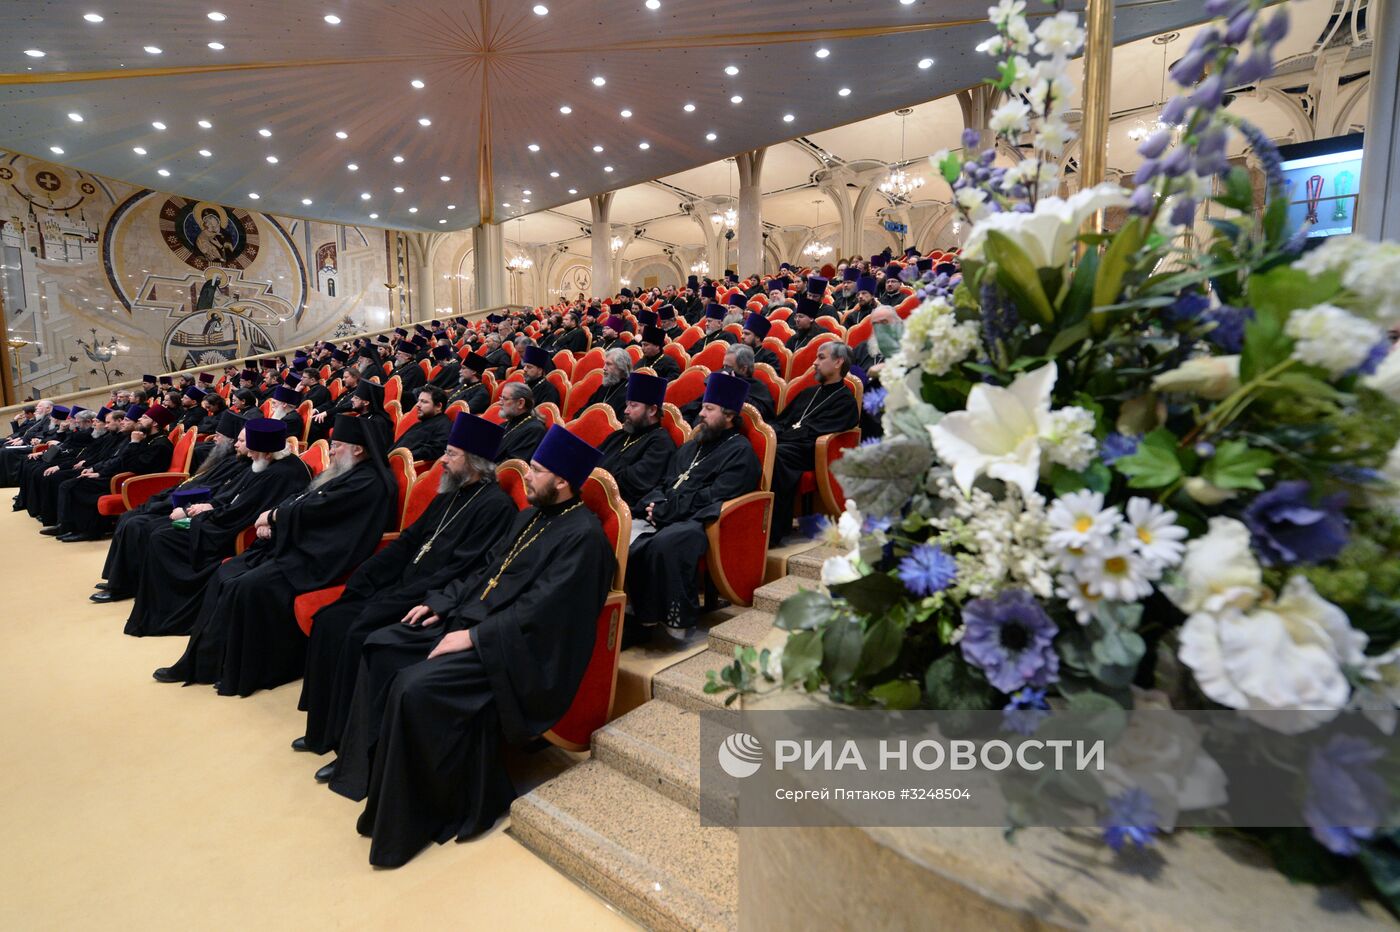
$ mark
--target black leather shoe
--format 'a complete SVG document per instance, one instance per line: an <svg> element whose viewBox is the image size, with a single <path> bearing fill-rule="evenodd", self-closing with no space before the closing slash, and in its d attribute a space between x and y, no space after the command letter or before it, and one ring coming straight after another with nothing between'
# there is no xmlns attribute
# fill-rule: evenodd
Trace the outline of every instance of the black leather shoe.
<svg viewBox="0 0 1400 932"><path fill-rule="evenodd" d="M60 526L56 525L54 526L42 528L39 533L45 536L58 536L65 533Z"/></svg>
<svg viewBox="0 0 1400 932"><path fill-rule="evenodd" d="M102 604L113 602L118 600L108 591L100 591L93 593L88 597L91 602Z"/></svg>
<svg viewBox="0 0 1400 932"><path fill-rule="evenodd" d="M94 589L105 591L109 590L109 584L106 582L100 582L94 585Z"/></svg>
<svg viewBox="0 0 1400 932"><path fill-rule="evenodd" d="M305 735L295 739L291 744L293 750L301 752L309 752L312 750L307 743Z"/></svg>
<svg viewBox="0 0 1400 932"><path fill-rule="evenodd" d="M77 533L64 534L56 538L61 542L87 542L97 540L95 536L89 534Z"/></svg>
<svg viewBox="0 0 1400 932"><path fill-rule="evenodd" d="M152 675L155 680L162 683L176 683L183 682L183 679L174 672L172 668L168 667L163 667L155 670Z"/></svg>
<svg viewBox="0 0 1400 932"><path fill-rule="evenodd" d="M337 765L338 761L333 761L317 770L314 776L316 781L323 784L328 783L335 777Z"/></svg>

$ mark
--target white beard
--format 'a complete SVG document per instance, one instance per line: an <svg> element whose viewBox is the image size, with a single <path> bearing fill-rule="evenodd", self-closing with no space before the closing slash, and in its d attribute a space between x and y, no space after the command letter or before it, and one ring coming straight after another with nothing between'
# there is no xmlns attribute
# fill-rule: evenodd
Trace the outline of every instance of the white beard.
<svg viewBox="0 0 1400 932"><path fill-rule="evenodd" d="M254 458L251 464L251 471L255 474L259 474L265 471L270 464L270 460L261 458Z"/></svg>

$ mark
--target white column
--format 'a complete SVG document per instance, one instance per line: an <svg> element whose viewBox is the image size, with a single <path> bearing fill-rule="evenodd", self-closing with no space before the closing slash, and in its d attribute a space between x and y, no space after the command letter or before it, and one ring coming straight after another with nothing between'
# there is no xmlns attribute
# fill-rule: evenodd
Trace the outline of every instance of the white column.
<svg viewBox="0 0 1400 932"><path fill-rule="evenodd" d="M1400 143L1400 0L1377 0L1368 7L1367 14L1373 39L1370 95L1358 206L1358 233L1375 240L1400 240Z"/></svg>
<svg viewBox="0 0 1400 932"><path fill-rule="evenodd" d="M736 160L740 182L738 212L738 266L736 270L741 278L750 276L763 277L763 250L761 204L761 176L766 149L757 149L737 154Z"/></svg>
<svg viewBox="0 0 1400 932"><path fill-rule="evenodd" d="M608 297L614 294L616 290L613 279L610 247L611 227L609 220L613 191L589 197L592 217L591 235L592 297Z"/></svg>
<svg viewBox="0 0 1400 932"><path fill-rule="evenodd" d="M478 310L507 304L507 291L503 228L498 224L483 224L473 228L474 260L474 270L476 282L476 306Z"/></svg>

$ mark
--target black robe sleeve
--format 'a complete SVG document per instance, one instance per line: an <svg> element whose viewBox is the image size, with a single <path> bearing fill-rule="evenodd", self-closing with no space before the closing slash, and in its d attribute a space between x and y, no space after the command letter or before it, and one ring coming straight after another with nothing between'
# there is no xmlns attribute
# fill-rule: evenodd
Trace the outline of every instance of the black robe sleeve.
<svg viewBox="0 0 1400 932"><path fill-rule="evenodd" d="M622 498L630 507L655 486L669 469L677 449L670 435L663 427L658 426L649 430L647 435L628 446L627 441L633 438L624 430L618 430L607 438L601 448L604 456L599 465L613 476Z"/></svg>
<svg viewBox="0 0 1400 932"><path fill-rule="evenodd" d="M517 424L508 426L507 433L502 442L497 459L502 462L509 459L520 459L527 462L532 459L534 452L545 434L545 424L539 418L529 415Z"/></svg>
<svg viewBox="0 0 1400 932"><path fill-rule="evenodd" d="M420 420L408 429L393 447L408 450L415 461L434 461L440 457L445 450L451 424L446 416L438 415L425 420Z"/></svg>
<svg viewBox="0 0 1400 932"><path fill-rule="evenodd" d="M634 511L639 517L645 516L646 505L654 503L652 519L657 528L687 520L709 521L717 517L723 502L757 490L761 476L761 465L747 439L737 430L730 430L723 438L701 447L696 440L689 441L678 450L660 483L643 497ZM675 483L688 468L690 476L676 489Z"/></svg>
<svg viewBox="0 0 1400 932"><path fill-rule="evenodd" d="M261 513L305 489L311 479L310 471L300 459L293 455L270 463L267 469L260 473L254 473L248 467L241 477L219 491L212 500L215 510L193 517L190 523L190 548L192 564L199 567L205 561L230 552L237 535L253 524Z"/></svg>
<svg viewBox="0 0 1400 932"><path fill-rule="evenodd" d="M557 406L562 406L558 391L552 383L541 377L531 388L535 406L551 402Z"/></svg>
<svg viewBox="0 0 1400 932"><path fill-rule="evenodd" d="M790 402L774 426L780 443L814 443L821 436L854 428L859 424L859 408L849 387L842 383L834 392L828 388L823 394L833 395L828 398L818 398L815 394L823 390L823 386L813 386L804 390ZM795 426L799 420L803 423L800 428Z"/></svg>
<svg viewBox="0 0 1400 932"><path fill-rule="evenodd" d="M310 490L278 505L275 513L271 551L287 578L294 581L301 592L322 588L342 577L372 554L387 526L396 499L384 475L367 462L362 462L345 474L314 490Z"/></svg>

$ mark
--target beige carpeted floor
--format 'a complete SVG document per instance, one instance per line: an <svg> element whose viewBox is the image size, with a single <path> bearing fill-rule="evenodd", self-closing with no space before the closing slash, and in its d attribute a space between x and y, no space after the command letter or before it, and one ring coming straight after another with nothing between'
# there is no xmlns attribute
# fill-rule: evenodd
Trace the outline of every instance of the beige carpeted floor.
<svg viewBox="0 0 1400 932"><path fill-rule="evenodd" d="M37 522L9 510L5 494L0 519L0 722L0 929L273 929L465 927L590 929L628 926L620 916L504 834L504 823L476 842L431 847L398 871L374 870L367 863L368 842L354 831L360 808L312 781L312 774L323 759L289 750L305 719L295 710L299 683L244 699L217 697L211 688L158 685L149 673L179 657L184 638L134 639L120 633L130 604L101 606L87 602L105 555L107 543L63 544L39 536ZM543 752L532 770L563 766L562 757Z"/></svg>

